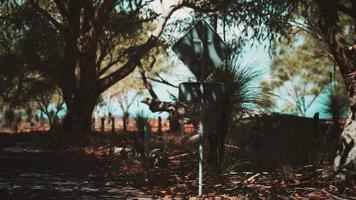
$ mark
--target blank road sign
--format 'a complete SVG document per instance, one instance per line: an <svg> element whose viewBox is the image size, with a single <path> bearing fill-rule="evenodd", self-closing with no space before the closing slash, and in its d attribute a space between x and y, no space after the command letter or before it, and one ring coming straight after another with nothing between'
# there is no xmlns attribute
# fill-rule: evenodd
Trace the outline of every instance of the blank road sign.
<svg viewBox="0 0 356 200"><path fill-rule="evenodd" d="M201 96L200 85L199 83L191 82L187 82L179 84L179 101L181 102L200 103L201 101ZM224 85L221 83L204 83L203 88L204 86L204 101L207 102L211 103L220 101L223 99L224 91Z"/></svg>
<svg viewBox="0 0 356 200"><path fill-rule="evenodd" d="M217 68L228 55L230 52L230 50L223 40L220 37L205 20L200 20L180 39L177 41L173 47L173 50L198 79L199 81L201 72L201 68L204 67L203 79L210 75L215 68Z"/></svg>

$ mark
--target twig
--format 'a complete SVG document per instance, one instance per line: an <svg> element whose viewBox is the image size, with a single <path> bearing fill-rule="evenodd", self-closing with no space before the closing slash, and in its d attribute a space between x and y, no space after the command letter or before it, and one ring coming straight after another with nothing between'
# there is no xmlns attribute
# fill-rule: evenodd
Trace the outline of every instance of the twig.
<svg viewBox="0 0 356 200"><path fill-rule="evenodd" d="M188 156L190 154L186 153L182 153L184 154L181 154L173 156L168 157L168 159L176 159Z"/></svg>
<svg viewBox="0 0 356 200"><path fill-rule="evenodd" d="M244 182L246 183L253 183L260 174L261 173L258 173L254 175L249 178Z"/></svg>

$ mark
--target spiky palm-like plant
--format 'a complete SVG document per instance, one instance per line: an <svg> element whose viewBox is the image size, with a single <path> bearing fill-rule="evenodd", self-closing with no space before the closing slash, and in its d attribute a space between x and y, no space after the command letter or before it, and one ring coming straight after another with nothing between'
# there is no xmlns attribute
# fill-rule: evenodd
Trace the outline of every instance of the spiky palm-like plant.
<svg viewBox="0 0 356 200"><path fill-rule="evenodd" d="M324 92L324 98L322 102L322 113L326 114L331 116L332 118L334 129L330 139L336 141L339 136L341 132L341 130L339 122L340 118L347 115L348 104L347 93L343 85L339 84L335 86L331 86L325 91Z"/></svg>
<svg viewBox="0 0 356 200"><path fill-rule="evenodd" d="M274 101L270 92L263 90L259 87L259 83L262 77L262 73L251 68L253 66L243 66L238 58L233 58L225 65L215 71L209 78L209 82L220 82L224 84L225 93L223 98L219 105L218 105L220 113L214 117L214 121L216 121L217 125L215 130L208 133L208 156L207 161L214 170L215 172L220 173L221 168L223 163L225 138L228 132L231 123L243 116L258 113L270 111L274 105Z"/></svg>

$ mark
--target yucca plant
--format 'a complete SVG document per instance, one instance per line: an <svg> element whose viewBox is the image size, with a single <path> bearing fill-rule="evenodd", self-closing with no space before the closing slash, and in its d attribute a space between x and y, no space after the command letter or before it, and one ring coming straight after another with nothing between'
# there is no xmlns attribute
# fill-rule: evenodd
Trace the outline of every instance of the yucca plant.
<svg viewBox="0 0 356 200"><path fill-rule="evenodd" d="M215 111L215 115L214 120L217 124L215 130L208 132L208 151L207 160L209 164L214 170L216 173L220 173L223 162L225 138L229 130L230 124L234 121L238 120L241 116L252 115L258 113L270 111L274 105L274 101L270 92L263 90L259 87L259 83L262 77L262 72L256 70L252 68L254 66L246 66L242 65L240 60L236 57L231 59L228 63L215 71L209 78L209 82L219 82L224 84L225 93L221 102L217 105L219 112L218 116Z"/></svg>
<svg viewBox="0 0 356 200"><path fill-rule="evenodd" d="M339 121L341 117L346 117L347 115L348 103L347 93L344 86L340 84L336 84L338 85L328 87L324 92L323 94L322 107L322 113L328 115L332 117L333 125L333 132L331 136L330 134L330 139L333 141L337 141L338 136L341 132Z"/></svg>

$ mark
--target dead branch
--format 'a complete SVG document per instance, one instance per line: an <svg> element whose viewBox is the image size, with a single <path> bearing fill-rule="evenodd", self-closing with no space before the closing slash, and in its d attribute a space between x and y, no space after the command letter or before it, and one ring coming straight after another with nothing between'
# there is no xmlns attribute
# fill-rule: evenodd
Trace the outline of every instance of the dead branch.
<svg viewBox="0 0 356 200"><path fill-rule="evenodd" d="M163 102L157 99L147 98L146 98L140 102L147 104L152 112L174 112L178 111L179 107L180 106L176 103L168 102Z"/></svg>
<svg viewBox="0 0 356 200"><path fill-rule="evenodd" d="M159 99L158 96L153 89L152 85L147 81L147 76L146 78L145 70L141 64L140 63L139 68L141 70L139 70L141 77L142 80L144 85L153 99L157 100ZM151 63L149 67L151 69L155 63L157 58L153 57L153 61Z"/></svg>
<svg viewBox="0 0 356 200"><path fill-rule="evenodd" d="M177 88L179 87L175 85L164 79L164 78L159 75L157 75L157 78L152 78L148 77L147 79L152 81L167 85L175 88Z"/></svg>
<svg viewBox="0 0 356 200"><path fill-rule="evenodd" d="M151 35L146 42L138 47L132 54L124 65L120 68L114 72L107 76L103 78L98 80L99 88L99 92L104 91L134 71L137 66L142 58L154 47L158 44L158 39L161 35L165 27L167 22L170 17L175 11L183 6L183 0L177 0L176 3L162 10L161 18L158 23L157 28L153 31ZM163 5L161 0L162 7Z"/></svg>

